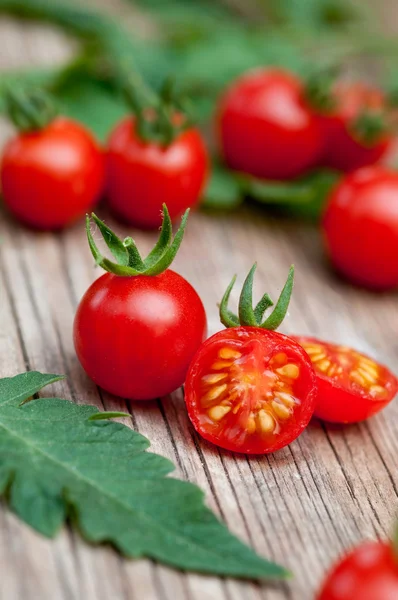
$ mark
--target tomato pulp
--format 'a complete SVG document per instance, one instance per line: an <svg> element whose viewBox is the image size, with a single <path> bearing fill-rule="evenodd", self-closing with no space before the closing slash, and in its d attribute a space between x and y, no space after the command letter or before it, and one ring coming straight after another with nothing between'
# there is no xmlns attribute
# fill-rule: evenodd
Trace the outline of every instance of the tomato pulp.
<svg viewBox="0 0 398 600"><path fill-rule="evenodd" d="M323 148L320 162L326 166L347 172L365 166L371 165L379 161L386 153L391 146L392 134L386 131L381 131L374 140L366 141L366 132L361 132L359 120L367 114L374 117L381 116L385 108L385 98L380 90L366 84L340 82L333 91L333 98L335 106L330 113L318 115L323 144ZM366 120L362 126L366 128Z"/></svg>
<svg viewBox="0 0 398 600"><path fill-rule="evenodd" d="M236 327L216 333L201 346L191 364L186 380L185 395L189 416L196 430L206 439L223 448L238 452L264 454L280 449L298 437L308 423L314 411L316 399L316 378L307 355L296 342L281 334L256 327Z"/></svg>
<svg viewBox="0 0 398 600"><path fill-rule="evenodd" d="M168 146L164 147L155 141L145 142L137 135L134 118L127 118L119 123L109 137L107 151L107 170L108 178L107 189L109 205L117 216L126 222L144 228L158 228L162 221L162 203L167 205L171 219L175 220L188 208L195 206L199 200L206 178L208 166L207 151L198 129L191 128L184 131Z"/></svg>
<svg viewBox="0 0 398 600"><path fill-rule="evenodd" d="M314 338L300 337L294 337L308 354L313 365L318 379L318 397L314 416L326 421L341 423L354 423L365 419L375 414L384 408L395 396L398 390L398 380L388 369L367 356L348 347L324 342Z"/></svg>
<svg viewBox="0 0 398 600"><path fill-rule="evenodd" d="M181 276L169 269L156 276L121 277L107 272L93 283L81 300L74 322L74 339L77 355L87 374L101 387L117 396L133 400L153 399L171 393L183 383L190 362L206 334L207 327L204 307L194 288Z"/></svg>
<svg viewBox="0 0 398 600"><path fill-rule="evenodd" d="M8 142L4 150L1 167L1 180L4 202L12 213L21 221L31 227L47 230L61 228L68 225L92 209L103 191L105 174L103 154L93 137L82 125L62 117L55 119L41 130L19 134Z"/></svg>
<svg viewBox="0 0 398 600"><path fill-rule="evenodd" d="M344 557L333 569L327 578L316 600L396 600L398 596L398 568L397 559L390 544L382 542L368 542L360 545Z"/></svg>
<svg viewBox="0 0 398 600"><path fill-rule="evenodd" d="M373 289L390 289L398 286L398 203L398 174L381 167L374 166L361 169L346 176L331 194L326 207L322 225L327 251L333 264L337 270L354 283Z"/></svg>
<svg viewBox="0 0 398 600"><path fill-rule="evenodd" d="M302 84L296 76L288 72L274 69L258 69L247 73L235 81L227 91L221 100L218 111L218 135L223 156L229 167L261 178L276 179L292 178L300 175L317 162L321 146L321 137L316 117L305 103Z"/></svg>

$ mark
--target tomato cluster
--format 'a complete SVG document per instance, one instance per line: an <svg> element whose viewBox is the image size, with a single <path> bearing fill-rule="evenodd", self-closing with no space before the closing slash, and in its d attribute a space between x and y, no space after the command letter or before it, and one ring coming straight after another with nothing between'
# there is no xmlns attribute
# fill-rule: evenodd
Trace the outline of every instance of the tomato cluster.
<svg viewBox="0 0 398 600"><path fill-rule="evenodd" d="M162 204L166 203L173 221L187 209L196 205L206 180L208 165L207 151L199 130L192 126L187 116L168 99L167 108L159 98L159 106L149 110L143 110L133 101L134 114L118 123L110 135L105 150L101 149L90 132L77 122L57 115L49 97L41 92L24 93L17 91L9 94L7 100L9 117L20 132L5 146L1 163L0 176L4 202L12 214L28 226L44 230L55 230L68 226L93 208L103 195L114 214L126 222L142 228L158 228L162 222Z"/></svg>
<svg viewBox="0 0 398 600"><path fill-rule="evenodd" d="M130 236L122 240L93 213L86 221L89 246L96 263L106 271L83 295L74 320L74 342L77 355L88 376L106 391L129 400L148 400L165 396L185 383L185 402L192 425L203 438L226 450L248 454L268 454L293 442L306 428L312 417L341 424L358 422L376 414L392 401L398 390L398 380L387 368L366 355L351 348L303 336L287 336L275 331L287 312L293 285L293 266L272 313L265 316L274 303L266 293L255 307L252 302L255 264L247 276L240 295L238 316L229 310L228 304L235 277L228 287L220 304L220 320L226 328L207 339L207 321L202 301L192 286L170 267L182 241L190 207L196 205L205 181L208 167L207 152L199 131L192 126L180 104L165 96L158 107L148 109L134 99L135 114L121 121L111 134L104 152L86 129L70 119L55 116L43 95L9 97L9 112L20 132L5 148L0 169L4 201L12 213L29 226L41 229L61 229L92 209L105 190L110 208L124 221L143 228L161 227L158 243L144 259ZM348 172L329 198L323 221L324 238L332 261L338 270L358 284L378 289L398 286L398 175L374 164L387 152L392 138L382 119L387 100L371 86L340 84L333 86L327 102L316 107L310 101L318 96L293 74L274 69L261 69L244 75L229 88L220 103L217 120L218 136L225 162L232 168L260 178L290 179L319 164ZM397 552L391 544L377 543L361 546L341 561L324 584L318 600L385 600L398 596ZM90 230L93 220L116 261L103 257ZM181 224L173 239L171 221L183 215Z"/></svg>
<svg viewBox="0 0 398 600"><path fill-rule="evenodd" d="M395 257L398 253L398 176L395 172L379 166L378 162L385 157L392 144L394 110L381 90L367 83L340 81L320 76L304 81L292 73L279 69L256 69L245 74L232 83L220 100L217 115L217 135L222 156L230 168L258 178L284 180L299 177L315 167L325 167L341 171L345 175L327 200L322 229L328 255L336 270L353 282L368 288L382 290L398 287L398 266Z"/></svg>
<svg viewBox="0 0 398 600"><path fill-rule="evenodd" d="M325 84L322 78L317 82L310 80L308 84L293 73L279 69L256 69L245 74L232 83L220 100L217 115L217 133L222 156L229 167L264 179L287 179L296 177L319 165L337 169L346 172L375 163L385 155L392 143L392 132L387 123L388 104L380 90L364 83L350 83L338 81L324 90Z"/></svg>

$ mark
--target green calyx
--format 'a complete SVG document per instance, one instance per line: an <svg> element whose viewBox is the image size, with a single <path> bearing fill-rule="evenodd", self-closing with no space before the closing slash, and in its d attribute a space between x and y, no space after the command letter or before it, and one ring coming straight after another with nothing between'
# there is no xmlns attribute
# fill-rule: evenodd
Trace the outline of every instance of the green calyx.
<svg viewBox="0 0 398 600"><path fill-rule="evenodd" d="M125 95L136 119L136 132L144 142L154 142L166 148L183 132L194 124L188 114L189 110L188 101L176 92L175 83L172 78L167 78L163 84L158 96L147 88L143 81L135 79L129 81L125 88Z"/></svg>
<svg viewBox="0 0 398 600"><path fill-rule="evenodd" d="M357 140L365 145L370 147L376 144L381 140L388 130L388 125L385 116L382 112L368 109L361 112L359 115L351 125L352 132Z"/></svg>
<svg viewBox="0 0 398 600"><path fill-rule="evenodd" d="M17 129L22 132L27 132L38 131L46 127L57 116L57 109L52 99L47 93L42 90L36 90L26 91L16 88L8 91L5 97L5 101L6 113Z"/></svg>
<svg viewBox="0 0 398 600"><path fill-rule="evenodd" d="M94 213L86 218L86 229L88 241L92 254L97 264L106 271L116 275L128 277L140 275L153 276L164 272L172 263L177 253L182 241L189 213L189 208L183 215L180 226L173 239L171 220L165 203L163 209L163 222L159 238L155 246L145 259L142 258L133 239L129 237L122 240L102 221ZM113 262L101 254L94 240L91 230L91 218L98 227L106 244L117 262Z"/></svg>
<svg viewBox="0 0 398 600"><path fill-rule="evenodd" d="M286 282L273 311L264 321L262 320L267 309L273 306L273 302L268 294L264 294L256 306L253 308L253 284L254 274L257 266L255 263L249 273L243 285L239 301L239 317L228 309L228 304L231 292L236 280L236 275L232 280L227 289L222 299L219 312L221 321L225 327L252 326L272 330L277 329L282 322L287 312L292 292L294 279L294 266L291 266L289 272Z"/></svg>
<svg viewBox="0 0 398 600"><path fill-rule="evenodd" d="M337 74L336 68L329 68L319 72L312 73L307 79L305 87L305 97L311 107L321 114L327 114L333 111L336 106L336 100L333 93L333 88Z"/></svg>

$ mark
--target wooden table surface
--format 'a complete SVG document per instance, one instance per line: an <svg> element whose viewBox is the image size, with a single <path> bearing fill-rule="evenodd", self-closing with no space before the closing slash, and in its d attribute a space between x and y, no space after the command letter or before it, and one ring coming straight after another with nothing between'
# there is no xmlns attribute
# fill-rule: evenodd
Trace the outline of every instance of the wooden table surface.
<svg viewBox="0 0 398 600"><path fill-rule="evenodd" d="M0 376L10 376L29 368L67 374L67 378L42 395L55 395L107 409L131 410L133 426L152 441L152 450L170 458L177 465L175 475L197 483L205 490L208 503L233 531L263 555L290 567L295 576L291 583L273 586L181 573L147 560L125 560L109 547L91 547L67 526L54 541L47 540L19 521L3 504L0 513L0 600L211 600L310 600L331 561L344 549L363 539L389 535L398 509L398 402L393 403L379 416L356 426L334 427L314 421L296 442L274 455L250 458L218 450L198 437L187 419L181 391L164 400L129 405L99 390L84 374L74 353L71 330L78 300L98 274L87 245L82 221L62 234L36 233L23 229L1 212L0 229ZM290 263L296 264L296 284L291 306L281 331L308 334L357 347L398 371L398 294L378 295L355 289L337 279L326 266L317 229L309 225L273 219L257 208L247 208L226 216L192 215L174 267L196 287L204 301L209 319L210 334L219 328L216 304L235 271L243 278L254 261L258 261L256 296L266 290L276 297L284 281ZM61 60L70 51L66 40L51 30L0 19L0 69ZM156 235L136 231L133 235L143 250L149 250ZM11 129L1 124L1 142L5 140ZM120 234L132 233L119 227Z"/></svg>

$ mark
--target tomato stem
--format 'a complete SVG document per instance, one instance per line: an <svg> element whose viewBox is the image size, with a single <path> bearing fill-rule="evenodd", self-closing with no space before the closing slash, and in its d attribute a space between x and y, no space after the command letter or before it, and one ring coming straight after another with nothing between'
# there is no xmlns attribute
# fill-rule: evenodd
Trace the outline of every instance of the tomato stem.
<svg viewBox="0 0 398 600"><path fill-rule="evenodd" d="M166 78L158 95L148 88L144 81L140 78L135 77L129 79L125 87L126 98L135 116L137 134L144 142L155 142L166 148L184 131L192 126L193 122L189 115L189 110L187 100L176 92L174 78L170 77Z"/></svg>
<svg viewBox="0 0 398 600"><path fill-rule="evenodd" d="M249 273L243 285L239 301L239 318L227 308L231 292L236 280L236 276L234 276L225 293L220 304L220 321L227 327L246 326L259 327L270 330L276 330L282 322L287 312L292 292L294 280L294 266L291 266L289 272L286 282L273 311L263 322L262 319L267 309L273 306L273 301L267 293L263 295L257 305L253 309L253 286L254 274L257 266L255 262Z"/></svg>
<svg viewBox="0 0 398 600"><path fill-rule="evenodd" d="M333 66L317 72L312 73L307 79L305 87L305 96L311 107L318 112L325 114L330 113L335 107L336 101L333 95L333 86L339 71L337 67Z"/></svg>
<svg viewBox="0 0 398 600"><path fill-rule="evenodd" d="M130 236L123 241L102 221L94 214L86 216L86 230L89 246L96 263L106 271L117 275L129 277L141 275L154 276L164 272L172 263L180 247L184 234L189 212L189 208L183 215L180 226L173 239L171 220L165 203L163 209L163 221L160 236L155 246L145 259L142 258L134 241ZM117 262L112 261L102 255L98 248L91 231L91 219L94 221L110 251Z"/></svg>
<svg viewBox="0 0 398 600"><path fill-rule="evenodd" d="M27 91L18 88L14 89L9 89L5 96L5 106L8 117L19 131L24 132L38 131L46 127L57 116L57 110L53 99L46 93L42 90L35 90Z"/></svg>
<svg viewBox="0 0 398 600"><path fill-rule="evenodd" d="M351 128L356 138L361 142L367 146L372 146L378 143L385 133L387 132L388 128L385 117L381 111L374 111L368 109L361 112L352 124Z"/></svg>

